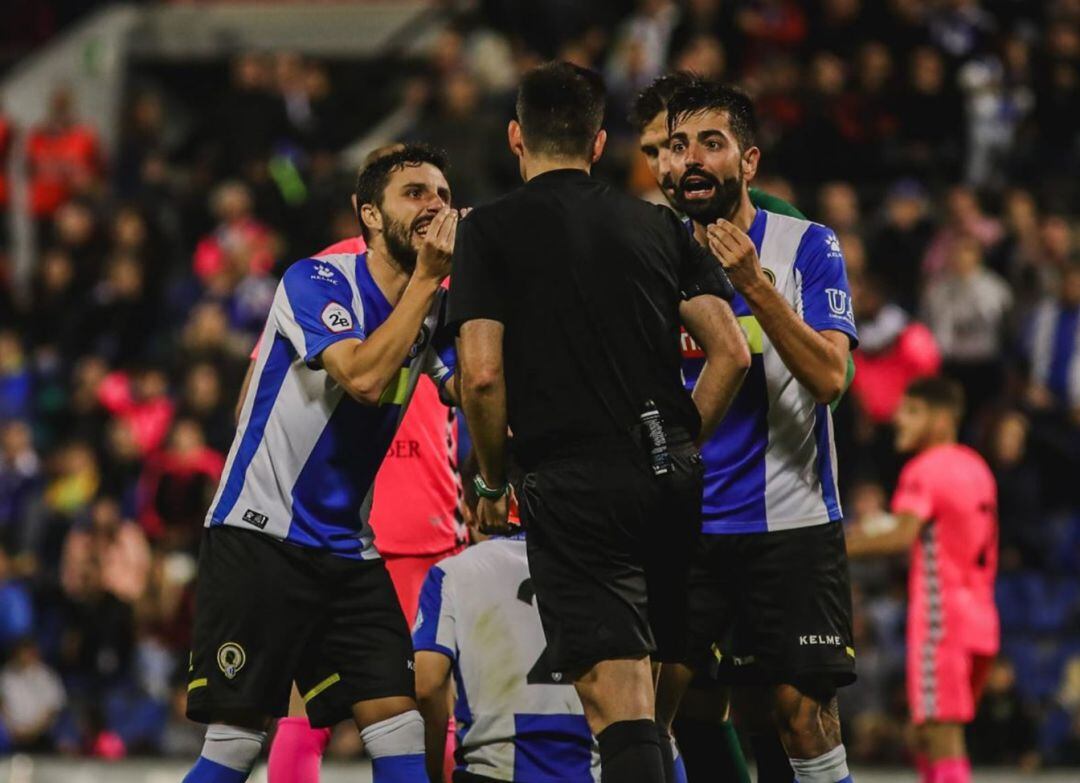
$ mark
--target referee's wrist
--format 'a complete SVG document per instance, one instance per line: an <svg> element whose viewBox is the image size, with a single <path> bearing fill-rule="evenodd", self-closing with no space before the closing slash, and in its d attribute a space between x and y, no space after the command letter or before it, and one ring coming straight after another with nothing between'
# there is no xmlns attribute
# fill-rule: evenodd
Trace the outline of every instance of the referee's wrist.
<svg viewBox="0 0 1080 783"><path fill-rule="evenodd" d="M476 492L479 497L491 500L500 499L506 495L509 489L509 482L489 484L479 472L473 477L473 485Z"/></svg>

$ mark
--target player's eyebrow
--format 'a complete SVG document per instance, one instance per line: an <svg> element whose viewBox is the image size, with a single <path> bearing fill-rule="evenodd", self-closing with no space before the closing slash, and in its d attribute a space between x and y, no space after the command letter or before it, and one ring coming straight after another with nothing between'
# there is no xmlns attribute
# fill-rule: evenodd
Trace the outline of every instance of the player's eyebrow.
<svg viewBox="0 0 1080 783"><path fill-rule="evenodd" d="M705 141L718 136L726 141L726 136L722 130L718 129L707 129L699 132L697 136L698 141Z"/></svg>

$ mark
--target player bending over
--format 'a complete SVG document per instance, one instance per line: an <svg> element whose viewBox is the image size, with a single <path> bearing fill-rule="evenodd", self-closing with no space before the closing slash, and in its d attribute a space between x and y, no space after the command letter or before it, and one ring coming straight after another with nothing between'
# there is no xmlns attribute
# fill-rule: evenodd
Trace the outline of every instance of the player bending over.
<svg viewBox="0 0 1080 783"><path fill-rule="evenodd" d="M517 783L592 783L599 778L599 758L579 699L570 679L549 670L545 640L528 568L524 530L514 525L503 534L491 537L433 567L424 584L414 635L418 702L426 724L428 769L431 781L442 781L442 758L452 675L456 688L454 705L459 741L454 783L510 781ZM477 470L475 460L468 461L463 474L467 519L473 530L478 497L472 482Z"/></svg>
<svg viewBox="0 0 1080 783"><path fill-rule="evenodd" d="M413 658L408 629L368 523L372 484L421 372L429 374L445 392L452 370L436 351L443 303L442 282L448 274L457 226L441 154L413 145L371 163L358 183L358 210L368 252L299 260L288 269L278 288L223 476L207 517L200 557L187 716L209 725L202 754L185 779L186 783L237 783L246 780L264 742L269 721L286 713L292 682L297 682L313 726L328 726L352 716L373 762L376 783L423 780L423 724L414 699Z"/></svg>
<svg viewBox="0 0 1080 783"><path fill-rule="evenodd" d="M963 410L963 394L958 384L940 377L917 380L909 387L895 416L897 450L914 454L903 470L892 502L893 526L875 530L861 520L848 532L848 551L851 558L911 553L907 626L907 696L916 734L919 774L921 783L970 783L971 772L964 741L964 725L974 719L975 709L999 643L999 624L993 591L998 555L996 482L981 455L956 441Z"/></svg>

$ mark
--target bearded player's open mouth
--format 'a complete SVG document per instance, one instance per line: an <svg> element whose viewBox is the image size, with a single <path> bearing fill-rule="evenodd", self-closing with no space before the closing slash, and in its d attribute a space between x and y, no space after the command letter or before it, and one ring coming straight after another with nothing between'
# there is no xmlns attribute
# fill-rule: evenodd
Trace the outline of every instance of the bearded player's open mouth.
<svg viewBox="0 0 1080 783"><path fill-rule="evenodd" d="M715 180L707 176L691 174L684 177L680 183L679 192L682 198L693 201L710 199L715 193L716 189Z"/></svg>
<svg viewBox="0 0 1080 783"><path fill-rule="evenodd" d="M420 219L414 223L414 232L421 237L425 237L427 233L428 228L433 220L433 217L426 217Z"/></svg>

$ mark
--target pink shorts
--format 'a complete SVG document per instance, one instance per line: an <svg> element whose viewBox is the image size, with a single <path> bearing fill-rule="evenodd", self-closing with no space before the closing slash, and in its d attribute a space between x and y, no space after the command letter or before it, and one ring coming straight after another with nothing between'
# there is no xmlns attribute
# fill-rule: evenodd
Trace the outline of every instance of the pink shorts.
<svg viewBox="0 0 1080 783"><path fill-rule="evenodd" d="M460 547L448 551L431 555L408 556L404 555L382 555L407 621L411 628L416 617L420 592L428 572L433 565L446 558L459 552Z"/></svg>
<svg viewBox="0 0 1080 783"><path fill-rule="evenodd" d="M977 654L959 645L935 643L924 639L909 638L907 656L907 695L912 722L917 725L930 722L965 723L972 722L994 656Z"/></svg>

